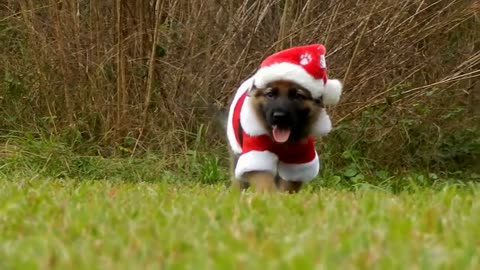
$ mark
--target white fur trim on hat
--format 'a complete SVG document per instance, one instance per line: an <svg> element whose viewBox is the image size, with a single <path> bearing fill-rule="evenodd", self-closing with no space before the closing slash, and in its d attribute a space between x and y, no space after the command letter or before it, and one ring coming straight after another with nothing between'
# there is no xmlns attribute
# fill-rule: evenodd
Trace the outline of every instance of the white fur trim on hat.
<svg viewBox="0 0 480 270"><path fill-rule="evenodd" d="M293 64L284 62L275 64L265 67L260 68L254 76L254 82L256 87L262 88L266 87L268 83L275 81L282 80L286 80L295 82L310 91L315 98L320 97L323 93L324 85L323 79L316 80L313 76L306 72L304 68L298 65Z"/></svg>
<svg viewBox="0 0 480 270"><path fill-rule="evenodd" d="M288 181L300 181L305 182L310 181L315 178L318 174L320 169L320 161L316 152L315 158L311 161L307 163L299 164L289 164L280 162L278 166L278 171L279 175L283 180Z"/></svg>
<svg viewBox="0 0 480 270"><path fill-rule="evenodd" d="M317 120L316 121L312 128L312 135L317 136L324 136L328 134L332 129L332 123L328 114L327 113L325 108L323 108L320 113Z"/></svg>
<svg viewBox="0 0 480 270"><path fill-rule="evenodd" d="M240 116L240 121L242 128L248 135L253 136L257 136L261 135L268 134L268 132L265 128L260 122L253 106L251 102L251 98L247 96L241 109Z"/></svg>
<svg viewBox="0 0 480 270"><path fill-rule="evenodd" d="M284 63L275 64L265 67L260 68L253 77L255 86L261 88L266 87L268 83L280 80L285 80L292 81L300 85L310 91L313 97L316 98L323 96L324 103L328 105L334 105L339 101L342 90L342 84L337 80L327 80L326 86L324 83L323 78L317 80L307 72L301 66L290 63Z"/></svg>
<svg viewBox="0 0 480 270"><path fill-rule="evenodd" d="M242 177L245 173L255 171L266 171L276 175L277 171L278 163L278 157L274 153L267 151L251 151L241 155L238 160L235 170L235 177L238 179L242 179Z"/></svg>
<svg viewBox="0 0 480 270"><path fill-rule="evenodd" d="M328 79L324 90L325 94L323 96L323 103L326 105L334 105L338 103L340 99L342 92L342 83L338 80L332 79Z"/></svg>

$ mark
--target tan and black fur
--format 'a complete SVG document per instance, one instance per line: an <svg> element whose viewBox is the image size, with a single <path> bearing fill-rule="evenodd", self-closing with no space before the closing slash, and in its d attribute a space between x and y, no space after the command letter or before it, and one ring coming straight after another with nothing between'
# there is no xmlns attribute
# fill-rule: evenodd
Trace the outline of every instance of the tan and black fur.
<svg viewBox="0 0 480 270"><path fill-rule="evenodd" d="M309 91L299 85L289 81L277 81L269 84L264 88L256 88L251 90L249 95L252 99L252 103L255 109L256 116L259 121L272 136L272 126L277 125L291 129L291 134L287 143L298 142L307 138L312 132L313 125L317 120L324 105L321 99L314 99ZM234 186L242 190L252 186L255 191L264 192L270 192L278 190L291 193L298 192L302 186L302 182L285 181L286 179L282 179L277 175L273 175L269 172L255 171L246 174L242 180L237 179L233 179ZM239 156L232 153L232 170L235 170ZM281 117L275 117L281 114Z"/></svg>

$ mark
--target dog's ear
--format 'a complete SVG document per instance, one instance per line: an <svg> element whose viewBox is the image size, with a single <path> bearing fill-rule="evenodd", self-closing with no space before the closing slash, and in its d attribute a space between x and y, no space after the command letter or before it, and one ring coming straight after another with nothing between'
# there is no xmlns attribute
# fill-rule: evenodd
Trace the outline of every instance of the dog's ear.
<svg viewBox="0 0 480 270"><path fill-rule="evenodd" d="M253 81L251 86L249 90L248 89L248 94L246 95L250 96L257 91L261 89L260 88L256 86L254 81Z"/></svg>
<svg viewBox="0 0 480 270"><path fill-rule="evenodd" d="M226 131L227 127L228 113L228 108L221 106L219 102L213 102L207 104L207 109L206 113L212 117L210 118L214 120L213 121L214 126L218 128L219 130Z"/></svg>
<svg viewBox="0 0 480 270"><path fill-rule="evenodd" d="M258 89L255 83L255 80L252 80L252 84L249 90L249 91L253 91L257 89Z"/></svg>

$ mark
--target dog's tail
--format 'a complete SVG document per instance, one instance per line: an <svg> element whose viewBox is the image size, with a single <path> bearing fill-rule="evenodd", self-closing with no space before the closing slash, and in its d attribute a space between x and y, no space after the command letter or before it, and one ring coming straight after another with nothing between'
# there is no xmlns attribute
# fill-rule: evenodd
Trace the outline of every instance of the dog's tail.
<svg viewBox="0 0 480 270"><path fill-rule="evenodd" d="M210 115L214 126L217 131L223 135L225 134L227 130L228 114L228 108L222 107L219 103L215 102L216 103L210 103L207 105L207 109L208 115Z"/></svg>

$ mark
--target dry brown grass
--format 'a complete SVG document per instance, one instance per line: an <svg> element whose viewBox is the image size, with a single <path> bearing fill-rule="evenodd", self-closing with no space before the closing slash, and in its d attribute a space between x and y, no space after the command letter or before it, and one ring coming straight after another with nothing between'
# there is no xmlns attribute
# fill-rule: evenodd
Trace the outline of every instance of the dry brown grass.
<svg viewBox="0 0 480 270"><path fill-rule="evenodd" d="M82 142L93 142L102 146L122 144L133 152L153 148L181 152L194 140L200 125L210 126L212 114L208 110L210 103L224 106L241 81L254 72L261 59L268 54L289 46L317 42L326 43L331 76L345 81L345 92L341 104L330 111L336 124L354 119L377 105L388 105L378 126L366 127L368 133L380 141L389 138L401 145L408 140L396 126L397 120L415 114L414 105L423 104L432 110L423 116L437 126L443 126L438 117L459 104L468 103L466 107L474 110L477 106L480 71L479 5L477 1L457 0L385 0L381 1L245 0L138 0L132 1L28 0L0 1L0 76L4 76L0 94L0 117L6 119L0 128L13 129L45 128L55 134L73 129Z"/></svg>

